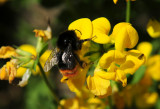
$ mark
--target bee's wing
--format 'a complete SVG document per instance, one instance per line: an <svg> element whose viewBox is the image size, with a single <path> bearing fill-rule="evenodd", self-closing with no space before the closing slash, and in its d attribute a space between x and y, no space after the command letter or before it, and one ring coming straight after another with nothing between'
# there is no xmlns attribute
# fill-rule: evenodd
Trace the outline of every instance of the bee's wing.
<svg viewBox="0 0 160 109"><path fill-rule="evenodd" d="M44 67L44 71L47 72L53 67L53 66L58 64L57 53L57 51L58 53L57 48L55 48L50 55L45 63Z"/></svg>

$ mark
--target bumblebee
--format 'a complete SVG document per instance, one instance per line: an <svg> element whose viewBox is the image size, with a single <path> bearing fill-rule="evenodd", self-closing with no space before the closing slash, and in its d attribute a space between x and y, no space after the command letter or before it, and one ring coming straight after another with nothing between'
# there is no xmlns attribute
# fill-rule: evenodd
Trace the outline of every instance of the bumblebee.
<svg viewBox="0 0 160 109"><path fill-rule="evenodd" d="M77 74L77 69L78 63L83 69L86 64L85 62L81 61L79 57L75 52L82 49L82 44L86 41L92 40L90 39L92 38L81 40L80 41L75 32L77 30L68 30L59 35L57 42L57 48L54 49L47 60L44 66L44 71L46 72L50 70L54 65L58 65L59 70L61 74L67 77L71 77Z"/></svg>

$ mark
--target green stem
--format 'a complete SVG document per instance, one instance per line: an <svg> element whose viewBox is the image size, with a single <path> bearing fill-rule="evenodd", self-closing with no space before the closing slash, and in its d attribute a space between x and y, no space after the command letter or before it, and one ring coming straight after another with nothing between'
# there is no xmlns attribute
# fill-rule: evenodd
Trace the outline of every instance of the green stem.
<svg viewBox="0 0 160 109"><path fill-rule="evenodd" d="M128 22L129 24L130 20L130 9L131 7L130 0L127 1L126 10L126 22Z"/></svg>
<svg viewBox="0 0 160 109"><path fill-rule="evenodd" d="M54 92L54 88L52 86L49 82L43 69L40 63L38 63L38 65L40 69L42 76L45 82L52 93L57 103L58 105L59 103L59 99Z"/></svg>
<svg viewBox="0 0 160 109"><path fill-rule="evenodd" d="M111 96L108 96L108 101L110 109L113 109L112 99Z"/></svg>

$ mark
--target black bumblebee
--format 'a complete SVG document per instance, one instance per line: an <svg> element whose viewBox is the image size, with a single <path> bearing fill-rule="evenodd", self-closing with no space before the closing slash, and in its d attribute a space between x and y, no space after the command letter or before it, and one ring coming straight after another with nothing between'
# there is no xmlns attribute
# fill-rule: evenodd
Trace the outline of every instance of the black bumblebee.
<svg viewBox="0 0 160 109"><path fill-rule="evenodd" d="M79 50L81 50L83 42L91 40L91 38L82 40L79 40L75 32L77 30L68 30L59 35L59 37L57 41L57 48L55 48L50 55L45 64L44 69L45 72L49 71L54 65L58 65L58 67L60 71L62 74L63 75L67 77L71 77L75 75L77 72L77 64L78 64L83 68L86 63L80 60L80 59L76 53L75 52Z"/></svg>

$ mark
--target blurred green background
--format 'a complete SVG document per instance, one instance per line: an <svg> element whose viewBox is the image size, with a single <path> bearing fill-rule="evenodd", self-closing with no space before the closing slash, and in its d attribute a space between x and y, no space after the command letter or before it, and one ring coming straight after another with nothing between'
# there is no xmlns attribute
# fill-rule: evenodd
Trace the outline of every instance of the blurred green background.
<svg viewBox="0 0 160 109"><path fill-rule="evenodd" d="M23 44L29 44L36 45L36 39L33 32L34 29L46 29L48 17L50 19L51 23L53 39L51 40L50 44L54 46L55 45L55 41L59 34L67 29L68 25L73 21L80 18L88 18L93 20L99 17L104 17L108 18L111 24L113 30L114 25L120 22L125 22L126 3L125 0L119 0L117 4L115 5L112 0L8 0L5 2L0 1L0 46L7 45L13 46L14 45L19 46ZM9 85L7 81L0 81L0 109L55 109L54 101L50 92L40 76L34 76L30 78L29 84L25 87L21 88L15 85ZM138 32L139 36L139 42L143 41L147 41L152 42L153 39L150 37L146 31L146 27L147 23L150 18L160 20L160 13L159 15L160 7L160 0L138 0L131 3L131 24L135 27ZM70 92L68 88L64 84L60 83L61 75L58 73L57 68L53 68L54 72L51 73L50 80L53 84L55 90L60 97L64 97L73 96L74 94ZM0 64L1 66L8 60L1 60Z"/></svg>

